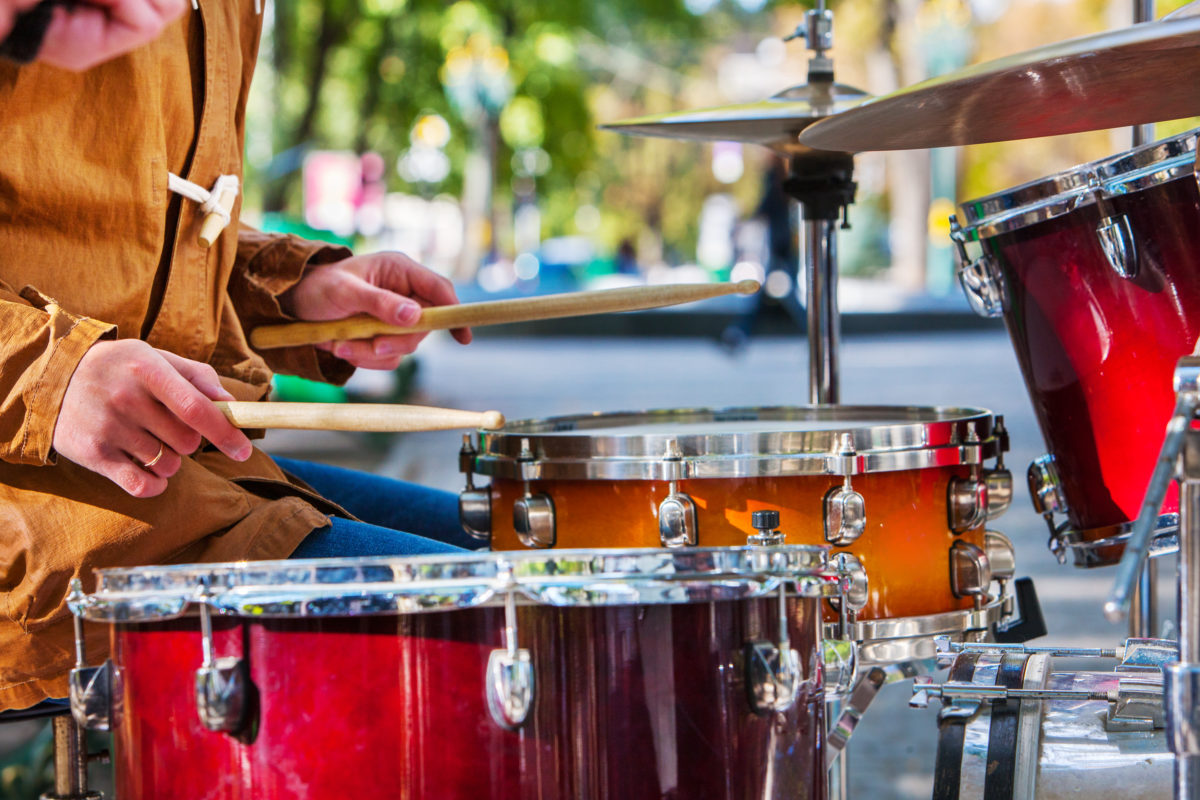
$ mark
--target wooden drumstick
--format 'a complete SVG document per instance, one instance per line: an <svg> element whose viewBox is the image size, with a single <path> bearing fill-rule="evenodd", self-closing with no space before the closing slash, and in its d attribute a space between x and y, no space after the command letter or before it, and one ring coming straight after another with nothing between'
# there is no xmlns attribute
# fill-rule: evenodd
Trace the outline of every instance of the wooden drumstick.
<svg viewBox="0 0 1200 800"><path fill-rule="evenodd" d="M250 338L253 347L267 349L342 340L367 338L382 334L401 334L615 312L642 310L692 302L735 293L752 294L761 287L756 280L744 280L734 283L664 285L566 293L562 294L425 308L416 324L405 327L390 325L370 316L362 315L329 322L302 322L260 327L252 331Z"/></svg>
<svg viewBox="0 0 1200 800"><path fill-rule="evenodd" d="M408 405L380 404L332 404L320 403L219 401L214 404L238 428L255 428L387 432L433 431L468 428L499 429L504 425L504 416L498 411L475 412L462 410Z"/></svg>

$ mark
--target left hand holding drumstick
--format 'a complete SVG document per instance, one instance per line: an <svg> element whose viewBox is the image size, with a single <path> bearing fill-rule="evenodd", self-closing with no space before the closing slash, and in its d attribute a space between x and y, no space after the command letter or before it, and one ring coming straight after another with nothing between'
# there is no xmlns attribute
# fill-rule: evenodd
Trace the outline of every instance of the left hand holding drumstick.
<svg viewBox="0 0 1200 800"><path fill-rule="evenodd" d="M364 313L391 325L408 326L419 320L422 307L458 304L458 300L451 282L399 253L388 252L355 257L310 268L298 284L279 298L284 310L300 320L313 321L335 320ZM397 335L380 335L368 340L326 342L316 345L359 367L383 370L395 369L405 355L412 353L428 333L420 332ZM454 338L464 344L471 342L471 330L462 328L453 331Z"/></svg>

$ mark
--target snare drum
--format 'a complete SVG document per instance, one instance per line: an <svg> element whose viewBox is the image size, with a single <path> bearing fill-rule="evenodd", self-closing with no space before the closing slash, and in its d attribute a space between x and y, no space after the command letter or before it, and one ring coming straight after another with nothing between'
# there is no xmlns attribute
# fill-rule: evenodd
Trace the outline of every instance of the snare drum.
<svg viewBox="0 0 1200 800"><path fill-rule="evenodd" d="M1155 729L1152 724L1114 723L1112 703L1082 697L1073 699L984 701L973 714L971 705L943 710L940 720L933 800L1015 799L1044 800L1085 797L1089 800L1125 800L1130 797L1171 799L1175 761L1162 728ZM956 658L949 674L949 681L1012 688L1117 693L1122 672L1052 671L1054 659L1044 654L1029 655L964 653ZM1148 683L1161 679L1161 671L1126 673Z"/></svg>
<svg viewBox="0 0 1200 800"><path fill-rule="evenodd" d="M1000 534L985 534L985 521L1006 509L1011 488L1005 469L985 470L984 460L999 457L1006 446L1004 431L989 412L977 409L901 407L818 406L708 410L668 410L571 416L508 423L501 431L480 431L478 449L468 440L461 464L469 477L462 504L464 528L489 539L496 550L554 547L636 547L743 545L749 536L775 535L753 527L754 511L778 511L779 533L792 543L834 545L834 554L847 554L865 570L869 592L859 620L908 618L974 609L986 603L994 564L999 578L1011 575L1012 548ZM492 477L491 487L475 489L473 473Z"/></svg>
<svg viewBox="0 0 1200 800"><path fill-rule="evenodd" d="M1055 550L1071 549L1079 566L1111 565L1119 559L1131 520L1136 518L1174 406L1173 373L1178 357L1192 352L1200 332L1200 197L1194 175L1195 132L1166 139L963 205L964 225L951 224L963 263L960 277L973 305L985 316L1004 316L1050 455L1030 466L1030 484L1035 506L1050 520ZM1178 493L1172 484L1161 512L1160 531L1177 525ZM980 241L984 255L973 261L966 255L966 242ZM1051 518L1055 512L1066 512L1067 522L1058 528Z"/></svg>
<svg viewBox="0 0 1200 800"><path fill-rule="evenodd" d="M90 690L73 692L74 705L111 718L117 795L124 798L292 798L401 797L434 800L576 800L580 798L824 798L823 705L818 596L836 588L819 547L781 547L497 554L193 565L100 571L97 592L72 598L72 608L84 619L111 625L111 701Z"/></svg>

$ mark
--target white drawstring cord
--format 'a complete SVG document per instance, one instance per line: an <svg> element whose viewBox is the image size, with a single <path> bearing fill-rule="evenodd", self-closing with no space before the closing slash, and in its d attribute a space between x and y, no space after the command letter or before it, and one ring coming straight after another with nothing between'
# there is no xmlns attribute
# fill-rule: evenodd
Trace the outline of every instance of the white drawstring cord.
<svg viewBox="0 0 1200 800"><path fill-rule="evenodd" d="M236 197L241 183L236 175L219 175L210 191L169 171L168 186L169 190L200 204L201 210L205 215L206 223L214 217L220 220L220 226L213 232L213 238L231 222L232 218L231 212L221 204L221 198L228 193Z"/></svg>

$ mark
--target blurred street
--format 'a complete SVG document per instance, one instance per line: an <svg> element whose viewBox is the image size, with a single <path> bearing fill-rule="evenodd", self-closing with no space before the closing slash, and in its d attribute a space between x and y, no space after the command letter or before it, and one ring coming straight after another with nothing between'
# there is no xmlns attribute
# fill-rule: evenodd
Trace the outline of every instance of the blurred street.
<svg viewBox="0 0 1200 800"><path fill-rule="evenodd" d="M594 411L608 412L650 408L805 404L807 399L807 353L804 339L777 337L751 340L746 348L732 357L710 339L483 339L465 348L441 335L430 338L419 352L418 403L501 412L511 420ZM1046 525L1030 506L1023 473L1031 460L1045 451L1006 333L996 330L924 334L877 334L844 338L842 345L842 399L845 404L978 406L1004 414L1013 441L1006 462L1015 477L1015 497L1009 513L988 525L1009 535L1017 547L1018 575L1033 575L1054 643L1082 646L1114 646L1126 634L1101 618L1101 599L1111 586L1113 570L1084 571L1058 564L1046 548ZM936 745L936 702L925 712L908 709L909 683L891 684L877 699L851 741L851 798L926 798L930 795ZM345 434L273 432L265 442L268 449L285 455L326 460L457 491L462 487L456 456L461 436L453 432L403 435L390 440L366 439ZM1171 609L1165 577L1160 582L1160 608ZM1173 576L1174 564L1162 564L1162 576Z"/></svg>

